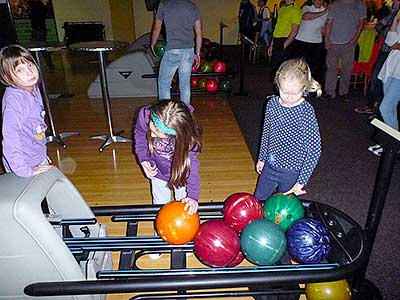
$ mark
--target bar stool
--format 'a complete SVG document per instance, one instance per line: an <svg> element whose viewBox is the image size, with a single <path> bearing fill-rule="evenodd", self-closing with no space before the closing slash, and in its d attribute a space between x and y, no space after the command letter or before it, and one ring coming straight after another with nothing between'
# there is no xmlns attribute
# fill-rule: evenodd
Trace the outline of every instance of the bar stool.
<svg viewBox="0 0 400 300"><path fill-rule="evenodd" d="M267 55L268 48L267 46L262 44L260 34L258 31L255 35L254 45L255 46L251 47L249 55L249 61L252 61L250 62L255 63L257 59L261 58L260 57L260 56L264 56L264 63L266 63L268 59L268 53Z"/></svg>
<svg viewBox="0 0 400 300"><path fill-rule="evenodd" d="M56 130L51 110L48 92L46 83L44 79L43 74L42 66L40 60L40 51L47 51L51 52L60 50L64 47L63 44L58 43L44 42L30 42L32 43L25 44L24 47L31 52L33 52L39 67L40 78L41 78L42 95L47 112L51 130L51 135L47 136L46 139L47 142L55 142L59 144L62 148L66 149L67 147L63 140L65 138L76 135L80 135L80 132L71 132L57 133Z"/></svg>
<svg viewBox="0 0 400 300"><path fill-rule="evenodd" d="M102 94L107 123L109 131L109 134L103 134L91 136L88 140L102 140L105 142L100 146L99 151L101 152L108 146L113 143L121 142L123 143L132 142L132 140L128 138L119 135L123 132L123 130L119 131L114 134L112 119L111 106L108 87L106 72L105 56L104 53L107 52L112 51L126 47L128 43L120 41L90 41L88 42L83 42L75 43L68 46L73 50L85 51L92 52L98 52L100 65L100 78Z"/></svg>

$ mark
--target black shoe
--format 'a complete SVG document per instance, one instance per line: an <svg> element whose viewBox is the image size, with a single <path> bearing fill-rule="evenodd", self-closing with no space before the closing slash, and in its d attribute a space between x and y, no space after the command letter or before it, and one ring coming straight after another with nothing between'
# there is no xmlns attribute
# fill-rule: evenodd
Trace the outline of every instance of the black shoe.
<svg viewBox="0 0 400 300"><path fill-rule="evenodd" d="M355 112L361 114L374 114L374 108L372 107L367 106L363 107L355 108Z"/></svg>
<svg viewBox="0 0 400 300"><path fill-rule="evenodd" d="M323 93L321 97L321 99L326 100L333 100L336 98L328 93Z"/></svg>
<svg viewBox="0 0 400 300"><path fill-rule="evenodd" d="M348 94L345 94L340 96L344 102L351 102L351 100L348 96Z"/></svg>

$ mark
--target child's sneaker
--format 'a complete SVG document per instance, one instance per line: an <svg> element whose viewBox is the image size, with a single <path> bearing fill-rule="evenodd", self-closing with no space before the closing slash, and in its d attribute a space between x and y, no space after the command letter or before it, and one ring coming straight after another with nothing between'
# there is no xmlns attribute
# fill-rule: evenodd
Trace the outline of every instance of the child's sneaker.
<svg viewBox="0 0 400 300"><path fill-rule="evenodd" d="M381 145L378 144L368 147L369 148L367 149L375 155L380 157L383 151L383 147L382 149Z"/></svg>

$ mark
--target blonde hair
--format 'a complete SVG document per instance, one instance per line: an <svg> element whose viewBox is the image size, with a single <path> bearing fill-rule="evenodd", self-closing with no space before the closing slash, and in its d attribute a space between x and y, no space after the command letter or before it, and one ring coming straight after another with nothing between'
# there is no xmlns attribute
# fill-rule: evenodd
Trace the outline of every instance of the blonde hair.
<svg viewBox="0 0 400 300"><path fill-rule="evenodd" d="M4 47L0 50L0 81L7 86L10 86L18 88L23 88L19 86L15 79L17 76L15 70L18 65L22 63L31 63L36 66L37 70L39 71L38 66L30 52L21 46L19 45L12 45Z"/></svg>
<svg viewBox="0 0 400 300"><path fill-rule="evenodd" d="M176 134L170 137L175 137L175 148L172 161L171 172L171 176L168 183L169 188L186 186L190 170L190 160L189 151L195 151L200 152L202 147L202 130L198 122L192 113L183 102L174 100L162 101L155 105L150 107L150 111L154 113L159 119L164 124L171 129L175 130ZM150 153L153 153L154 149L154 139L148 130L147 137L149 144Z"/></svg>
<svg viewBox="0 0 400 300"><path fill-rule="evenodd" d="M283 80L297 83L305 88L305 92L315 92L319 98L322 93L321 85L315 80L312 77L310 69L307 63L302 59L291 59L282 63L279 68L276 74L275 79L275 83L279 85L279 83Z"/></svg>

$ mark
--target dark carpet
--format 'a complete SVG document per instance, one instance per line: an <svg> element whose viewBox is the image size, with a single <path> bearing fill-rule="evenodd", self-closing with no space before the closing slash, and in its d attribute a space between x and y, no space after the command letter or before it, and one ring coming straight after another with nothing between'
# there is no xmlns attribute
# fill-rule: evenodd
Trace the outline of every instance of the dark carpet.
<svg viewBox="0 0 400 300"><path fill-rule="evenodd" d="M326 101L318 99L310 100L315 109L319 121L323 148L320 161L307 187L308 193L301 198L329 204L349 215L364 227L379 162L379 158L367 150L368 146L375 144L371 137L374 131L368 120L368 115L361 115L354 112L354 108L365 104L365 99L360 88L355 89L351 87L351 103L345 103L340 100ZM384 299L400 299L399 279L400 275L400 249L400 185L398 184L400 176L400 162L396 162L390 188L368 268L367 277L375 283L381 291ZM255 64L250 64L246 60L244 88L248 96L236 96L233 92L228 98L230 104L252 156L256 160L259 144L266 96L272 94L273 89L269 66L261 61ZM238 67L239 47L229 47L224 52L224 60L230 65ZM234 92L239 90L239 77L235 77Z"/></svg>

